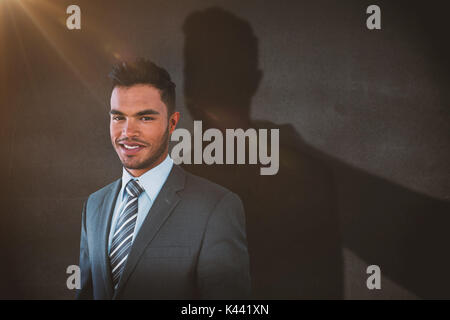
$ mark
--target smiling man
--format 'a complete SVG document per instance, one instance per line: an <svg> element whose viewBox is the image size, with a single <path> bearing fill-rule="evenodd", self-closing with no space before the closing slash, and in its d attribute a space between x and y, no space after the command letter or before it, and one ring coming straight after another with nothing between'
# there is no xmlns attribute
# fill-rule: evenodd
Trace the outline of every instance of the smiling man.
<svg viewBox="0 0 450 320"><path fill-rule="evenodd" d="M122 177L105 187L90 195L83 208L80 252L81 286L77 293L78 299L233 299L248 298L250 289L249 265L245 227L245 217L242 204L237 195L218 185L186 172L174 163L168 154L169 139L179 120L181 114L175 111L175 86L166 70L145 59L138 59L132 62L122 62L114 66L110 76L113 82L111 98L110 123L111 142L123 166Z"/></svg>
<svg viewBox="0 0 450 320"><path fill-rule="evenodd" d="M169 113L165 105L160 96L159 89L149 85L141 84L136 84L130 87L116 86L113 90L111 98L111 113L110 131L112 143L124 167L134 176L139 176L161 163L168 155L169 134L173 132L180 116L178 111Z"/></svg>

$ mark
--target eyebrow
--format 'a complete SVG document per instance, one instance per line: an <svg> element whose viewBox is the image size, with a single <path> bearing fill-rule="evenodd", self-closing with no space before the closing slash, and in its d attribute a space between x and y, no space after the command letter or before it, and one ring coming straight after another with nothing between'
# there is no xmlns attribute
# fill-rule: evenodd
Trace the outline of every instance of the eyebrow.
<svg viewBox="0 0 450 320"><path fill-rule="evenodd" d="M159 115L159 112L155 110L151 109L145 109L147 110L143 110L138 112L133 116L151 115ZM118 110L113 109L108 112L112 115L125 115L124 113Z"/></svg>

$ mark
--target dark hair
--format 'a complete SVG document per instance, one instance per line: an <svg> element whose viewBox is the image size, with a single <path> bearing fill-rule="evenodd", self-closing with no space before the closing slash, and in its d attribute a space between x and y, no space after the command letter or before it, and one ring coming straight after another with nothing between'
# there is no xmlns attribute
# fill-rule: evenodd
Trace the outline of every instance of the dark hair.
<svg viewBox="0 0 450 320"><path fill-rule="evenodd" d="M112 81L112 86L113 90L117 86L131 87L131 86L139 84L145 84L150 85L160 90L161 99L166 105L168 109L168 115L170 116L175 110L175 85L171 80L169 73L164 69L147 59L142 58L138 58L133 61L121 61L115 64L109 74L109 77Z"/></svg>

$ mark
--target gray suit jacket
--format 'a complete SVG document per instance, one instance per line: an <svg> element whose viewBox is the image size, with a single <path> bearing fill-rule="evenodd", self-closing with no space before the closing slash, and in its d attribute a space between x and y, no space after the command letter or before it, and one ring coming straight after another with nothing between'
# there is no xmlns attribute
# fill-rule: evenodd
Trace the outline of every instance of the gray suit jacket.
<svg viewBox="0 0 450 320"><path fill-rule="evenodd" d="M117 289L113 290L110 265L107 250L108 238L114 206L121 186L120 179L90 195L83 208L80 253L81 288L77 293L77 299L237 299L249 297L250 287L249 262L246 239L244 210L241 202L237 195L218 185L184 171L181 167L174 165L166 181L135 238Z"/></svg>

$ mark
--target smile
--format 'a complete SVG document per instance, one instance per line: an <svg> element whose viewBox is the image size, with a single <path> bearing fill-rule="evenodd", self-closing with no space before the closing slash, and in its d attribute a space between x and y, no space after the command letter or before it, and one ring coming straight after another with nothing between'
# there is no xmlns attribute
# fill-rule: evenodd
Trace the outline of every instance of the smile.
<svg viewBox="0 0 450 320"><path fill-rule="evenodd" d="M136 145L137 146L129 146L125 144L123 146L127 149L136 149L140 147Z"/></svg>
<svg viewBox="0 0 450 320"><path fill-rule="evenodd" d="M130 155L135 154L144 148L146 147L142 145L135 144L119 143L119 145L121 149L125 154Z"/></svg>

